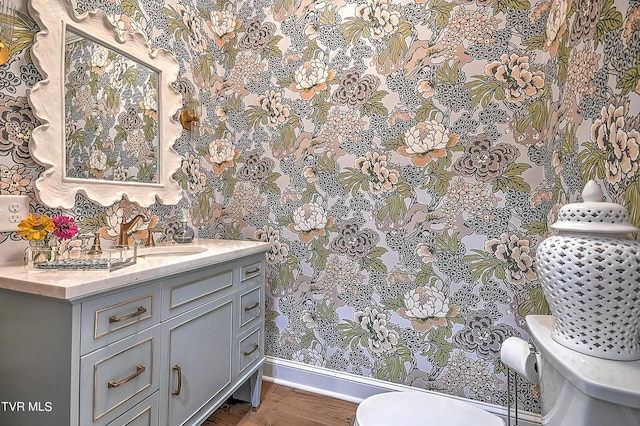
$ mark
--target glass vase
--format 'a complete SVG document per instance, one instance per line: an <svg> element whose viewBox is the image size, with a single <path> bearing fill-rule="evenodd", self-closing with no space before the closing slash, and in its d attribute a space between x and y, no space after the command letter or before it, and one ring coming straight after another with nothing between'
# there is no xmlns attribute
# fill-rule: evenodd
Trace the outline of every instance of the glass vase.
<svg viewBox="0 0 640 426"><path fill-rule="evenodd" d="M25 267L28 269L41 269L43 265L55 261L57 257L57 247L51 245L47 242L42 240L31 240L28 247L26 248L25 257Z"/></svg>

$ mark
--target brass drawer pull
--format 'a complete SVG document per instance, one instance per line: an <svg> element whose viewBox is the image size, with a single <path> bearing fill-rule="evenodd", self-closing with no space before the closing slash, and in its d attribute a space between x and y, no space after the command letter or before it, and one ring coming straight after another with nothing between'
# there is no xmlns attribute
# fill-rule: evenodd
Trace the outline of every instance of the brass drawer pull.
<svg viewBox="0 0 640 426"><path fill-rule="evenodd" d="M252 349L248 351L244 351L243 354L244 356L248 356L255 352L259 347L259 345L254 343L253 347Z"/></svg>
<svg viewBox="0 0 640 426"><path fill-rule="evenodd" d="M116 388L122 385L127 383L132 380L141 375L146 369L143 365L138 365L136 369L136 372L122 380L116 383L114 379L111 379L108 383L108 388Z"/></svg>
<svg viewBox="0 0 640 426"><path fill-rule="evenodd" d="M115 323L127 320L141 315L147 312L146 308L142 306L139 306L136 312L126 315L119 317L115 317L117 316L113 315L109 317L109 323Z"/></svg>
<svg viewBox="0 0 640 426"><path fill-rule="evenodd" d="M181 367L177 364L172 367L173 370L177 372L177 378L178 382L177 387L176 389L172 391L172 396L176 396L180 395L181 391L182 381L182 372Z"/></svg>
<svg viewBox="0 0 640 426"><path fill-rule="evenodd" d="M245 275L250 275L255 274L261 271L260 270L259 266L254 269L245 271Z"/></svg>
<svg viewBox="0 0 640 426"><path fill-rule="evenodd" d="M255 303L250 306L244 307L244 311L247 312L252 310L258 307L260 304L257 300Z"/></svg>

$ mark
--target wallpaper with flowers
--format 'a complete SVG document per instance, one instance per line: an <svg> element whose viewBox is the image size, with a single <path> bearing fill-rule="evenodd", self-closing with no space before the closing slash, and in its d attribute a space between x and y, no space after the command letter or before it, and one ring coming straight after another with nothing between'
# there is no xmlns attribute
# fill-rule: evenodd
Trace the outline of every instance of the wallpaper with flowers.
<svg viewBox="0 0 640 426"><path fill-rule="evenodd" d="M71 178L158 183L158 148L159 144L158 107L158 74L147 67L90 39L70 34L79 40L65 44L65 81L65 175Z"/></svg>
<svg viewBox="0 0 640 426"><path fill-rule="evenodd" d="M184 160L175 176L185 194L178 206L155 205L144 212L149 218L131 238L142 242L151 230L170 235L185 208L200 238L233 238L269 241L266 353L279 358L506 406L506 368L498 361L501 341L512 335L528 339L524 316L549 312L535 273L534 253L561 205L578 200L586 180L596 178L610 200L625 204L635 224L640 226L640 185L639 180L640 4L623 0L378 0L244 0L230 1L82 0L80 10L102 8L120 28L143 31L152 46L173 51L180 65L179 87L185 102L196 94L204 105L200 138L193 145L186 130L174 146ZM33 183L41 168L29 157L29 133L37 124L25 98L29 89L40 77L31 60L29 47L34 24L22 7L10 63L0 67L0 191L4 194L33 194ZM83 233L98 232L106 240L116 239L118 224L142 210L127 200L102 208L79 196L71 214ZM538 411L538 388L523 381L519 398L524 409ZM33 211L50 212L33 199Z"/></svg>

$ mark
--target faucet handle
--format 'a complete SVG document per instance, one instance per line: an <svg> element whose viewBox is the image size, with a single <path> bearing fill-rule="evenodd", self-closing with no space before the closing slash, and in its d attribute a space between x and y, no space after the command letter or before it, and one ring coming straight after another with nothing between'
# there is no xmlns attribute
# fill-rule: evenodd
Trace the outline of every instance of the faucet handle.
<svg viewBox="0 0 640 426"><path fill-rule="evenodd" d="M153 236L153 232L150 228L148 231L148 236L146 244L147 247L153 247L156 245Z"/></svg>
<svg viewBox="0 0 640 426"><path fill-rule="evenodd" d="M101 254L102 252L100 242L100 237L99 233L95 233L94 238L93 244L88 252L88 254L92 255L93 254Z"/></svg>

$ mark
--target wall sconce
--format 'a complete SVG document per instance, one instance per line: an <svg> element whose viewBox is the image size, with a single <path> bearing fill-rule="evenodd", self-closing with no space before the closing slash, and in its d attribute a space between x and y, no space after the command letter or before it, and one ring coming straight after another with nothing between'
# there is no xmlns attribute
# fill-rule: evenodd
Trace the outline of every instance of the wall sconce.
<svg viewBox="0 0 640 426"><path fill-rule="evenodd" d="M9 57L10 47L13 37L13 32L15 20L15 8L13 4L9 3L9 0L0 0L0 66L6 63Z"/></svg>
<svg viewBox="0 0 640 426"><path fill-rule="evenodd" d="M202 105L200 99L195 96L187 101L187 106L183 108L180 114L180 120L183 128L191 132L191 141L194 142L200 137L200 121L202 114Z"/></svg>

